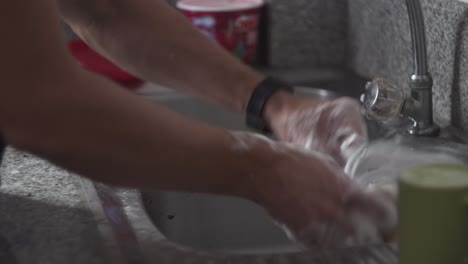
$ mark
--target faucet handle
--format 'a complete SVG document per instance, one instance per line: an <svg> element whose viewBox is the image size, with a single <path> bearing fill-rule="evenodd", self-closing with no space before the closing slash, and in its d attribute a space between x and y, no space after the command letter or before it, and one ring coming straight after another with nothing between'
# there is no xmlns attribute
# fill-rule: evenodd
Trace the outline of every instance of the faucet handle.
<svg viewBox="0 0 468 264"><path fill-rule="evenodd" d="M382 122L386 122L399 117L405 101L404 93L402 89L383 79L377 78L372 81L367 83L365 92L361 96L361 101L363 104L366 118Z"/></svg>

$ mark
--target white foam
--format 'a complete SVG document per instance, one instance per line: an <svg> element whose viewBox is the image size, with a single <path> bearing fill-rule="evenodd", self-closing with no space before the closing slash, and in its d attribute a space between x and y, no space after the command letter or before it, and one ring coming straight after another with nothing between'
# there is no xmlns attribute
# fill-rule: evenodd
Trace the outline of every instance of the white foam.
<svg viewBox="0 0 468 264"><path fill-rule="evenodd" d="M438 163L453 164L462 164L463 162L451 155L440 152L427 152L414 150L393 141L380 141L370 144L367 148L356 155L349 161L346 167L345 172L351 177L360 185L366 187L371 187L377 185L396 185L398 178L403 170L416 166Z"/></svg>

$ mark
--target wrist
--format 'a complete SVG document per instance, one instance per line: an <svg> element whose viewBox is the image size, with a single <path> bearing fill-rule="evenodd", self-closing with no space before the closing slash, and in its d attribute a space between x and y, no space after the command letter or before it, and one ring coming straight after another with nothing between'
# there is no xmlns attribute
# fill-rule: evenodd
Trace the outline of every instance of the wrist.
<svg viewBox="0 0 468 264"><path fill-rule="evenodd" d="M286 116L290 109L291 103L295 99L294 95L288 92L280 90L271 96L267 102L264 109L263 114L263 118L270 129L274 129L275 125L275 121L282 119Z"/></svg>
<svg viewBox="0 0 468 264"><path fill-rule="evenodd" d="M289 100L284 100L287 94L293 94L294 90L292 86L280 80L271 77L267 77L256 86L250 98L246 108L246 122L249 127L265 133L272 132L270 125L266 118L266 116L270 117L270 112L272 117L279 111L281 111L288 101Z"/></svg>
<svg viewBox="0 0 468 264"><path fill-rule="evenodd" d="M270 168L278 156L274 149L274 145L276 143L264 136L258 134L243 132L232 132L233 145L238 157L237 160L242 162L235 167L242 169L233 177L236 177L235 195L253 201L258 201L259 193L269 174Z"/></svg>

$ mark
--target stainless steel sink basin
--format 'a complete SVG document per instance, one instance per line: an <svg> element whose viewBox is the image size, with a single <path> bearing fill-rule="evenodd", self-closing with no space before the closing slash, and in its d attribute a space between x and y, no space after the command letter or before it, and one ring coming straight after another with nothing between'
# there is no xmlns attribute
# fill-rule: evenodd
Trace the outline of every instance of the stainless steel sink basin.
<svg viewBox="0 0 468 264"><path fill-rule="evenodd" d="M210 195L153 191L144 191L114 187L80 178L83 194L96 218L96 223L104 241L103 250L110 263L147 263L186 264L211 263L216 264L233 263L254 264L266 263L301 264L311 263L358 264L368 263L385 264L397 264L396 246L384 244L322 250L304 250L298 245L288 239L283 230L275 225L262 208L252 203L237 198ZM231 129L245 129L242 116L225 111L220 108L174 92L148 87L142 94L179 112L197 119ZM302 73L295 71L280 77L304 86L323 87L351 96L358 96L363 88L364 82L342 78L334 72L315 72L307 70ZM370 131L374 138L380 138L387 134L386 129L370 124ZM316 81L310 81L310 75L318 77ZM306 94L311 95L310 89Z"/></svg>
<svg viewBox="0 0 468 264"><path fill-rule="evenodd" d="M197 249L239 254L256 253L272 253L301 251L302 247L288 238L284 231L275 224L263 209L251 202L237 198L193 193L181 193L157 191L142 192L143 202L149 216L161 232L171 241ZM217 106L203 102L194 98L176 93L164 93L153 98L155 100L178 112L195 119L233 130L246 130L244 119L241 115L227 111ZM297 87L296 93L304 96L323 97L328 98L336 95L323 90ZM355 91L363 87L350 87ZM370 126L374 130L379 127Z"/></svg>
<svg viewBox="0 0 468 264"><path fill-rule="evenodd" d="M182 193L158 191L146 191L141 193L143 204L147 214L158 229L169 241L195 249L212 252L219 252L229 254L272 254L298 252L304 250L300 245L290 240L284 231L274 223L262 208L246 200L230 197L192 193ZM172 92L165 92L157 95L152 99L178 112L195 119L233 130L246 130L242 116L225 110L217 106L205 103L191 97ZM461 144L456 143L452 133L443 132L443 138L417 138L410 136L403 136L395 137L395 134L375 123L369 122L368 127L371 140L390 138L413 149L418 149L432 151L443 151L457 155L463 159L468 148ZM316 96L325 94L316 90L300 88L297 93L307 96ZM348 95L355 96L359 95L363 87L361 82L357 82L354 87L349 87ZM341 92L331 87L326 88Z"/></svg>
<svg viewBox="0 0 468 264"><path fill-rule="evenodd" d="M200 250L209 251L215 251L234 254L254 254L288 252L299 251L301 247L288 239L284 232L274 224L264 210L255 204L245 200L229 197L199 194L164 192L146 192L142 194L145 207L151 219L165 237L176 243Z"/></svg>
<svg viewBox="0 0 468 264"><path fill-rule="evenodd" d="M143 201L149 215L154 223L169 240L197 249L213 251L219 251L230 253L255 253L292 252L302 250L301 246L289 239L283 230L276 225L262 208L246 200L230 197L203 194L154 191L142 193ZM205 103L191 97L178 94L167 94L163 96L158 96L156 100L176 111L192 118L226 128L236 130L247 130L242 116L225 110L217 106ZM298 92L307 96L330 97L335 95L322 90L299 88Z"/></svg>

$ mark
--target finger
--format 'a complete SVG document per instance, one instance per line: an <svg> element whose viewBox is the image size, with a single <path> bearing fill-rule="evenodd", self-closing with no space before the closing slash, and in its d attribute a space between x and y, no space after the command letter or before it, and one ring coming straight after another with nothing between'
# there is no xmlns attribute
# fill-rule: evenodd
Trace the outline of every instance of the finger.
<svg viewBox="0 0 468 264"><path fill-rule="evenodd" d="M367 144L367 131L364 120L360 113L360 106L356 101L348 98L342 98L333 102L333 111L330 115L331 127L335 134L335 138L331 142L340 153L342 158L345 162L357 151Z"/></svg>
<svg viewBox="0 0 468 264"><path fill-rule="evenodd" d="M397 190L394 186L388 185L386 186L379 186L373 189L370 194L372 196L377 197L377 200L380 200L384 203L389 203L392 207L392 211L388 211L389 216L385 216L385 212L382 216L383 218L390 217L390 222L385 225L381 226L381 231L383 235L385 242L391 242L396 240L397 233L398 227L398 216L396 207L398 194L397 195Z"/></svg>
<svg viewBox="0 0 468 264"><path fill-rule="evenodd" d="M355 100L351 98L344 97L336 100L333 103L335 110L335 114L340 120L340 122L352 128L357 132L366 133L365 123L364 119L361 113L361 107L359 103Z"/></svg>
<svg viewBox="0 0 468 264"><path fill-rule="evenodd" d="M334 222L323 222L310 225L301 232L301 233L296 236L298 240L310 249L320 249L341 247L350 246L350 238L352 237L350 234L350 229L347 224L341 225Z"/></svg>
<svg viewBox="0 0 468 264"><path fill-rule="evenodd" d="M346 207L350 215L359 215L368 219L370 223L368 224L375 227L378 231L382 239L389 240L395 233L398 221L396 204L394 195L386 191L384 192L380 191L362 192L356 191L354 194L350 195L346 203Z"/></svg>

